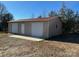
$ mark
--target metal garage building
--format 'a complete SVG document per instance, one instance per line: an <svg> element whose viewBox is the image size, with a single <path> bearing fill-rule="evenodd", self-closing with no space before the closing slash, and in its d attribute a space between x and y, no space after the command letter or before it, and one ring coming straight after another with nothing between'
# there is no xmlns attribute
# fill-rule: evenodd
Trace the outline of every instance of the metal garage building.
<svg viewBox="0 0 79 59"><path fill-rule="evenodd" d="M8 30L10 33L14 33L23 35L37 37L44 38L48 38L52 36L58 35L62 33L62 24L60 20L59 21L58 17L54 17L56 16L53 17L41 18L25 19L17 20L13 21L9 21L8 26L9 24Z"/></svg>

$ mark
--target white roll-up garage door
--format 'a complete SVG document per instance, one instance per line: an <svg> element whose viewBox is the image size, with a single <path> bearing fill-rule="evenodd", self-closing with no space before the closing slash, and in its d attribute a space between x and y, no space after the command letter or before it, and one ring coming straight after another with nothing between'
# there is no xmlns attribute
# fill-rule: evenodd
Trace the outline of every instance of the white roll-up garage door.
<svg viewBox="0 0 79 59"><path fill-rule="evenodd" d="M43 33L43 23L39 22L33 22L32 25L32 36L42 37Z"/></svg>
<svg viewBox="0 0 79 59"><path fill-rule="evenodd" d="M12 23L12 32L14 33L18 33L18 23Z"/></svg>

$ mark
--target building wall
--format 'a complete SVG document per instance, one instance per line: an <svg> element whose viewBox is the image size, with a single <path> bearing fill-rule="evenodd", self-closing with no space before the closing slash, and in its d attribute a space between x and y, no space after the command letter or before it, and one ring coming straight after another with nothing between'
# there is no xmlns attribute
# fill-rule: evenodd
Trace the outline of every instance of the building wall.
<svg viewBox="0 0 79 59"><path fill-rule="evenodd" d="M19 22L18 25L18 31L19 33L18 34L27 35L31 35L31 22ZM24 34L21 32L21 25L24 24L24 30L25 28L24 33Z"/></svg>
<svg viewBox="0 0 79 59"><path fill-rule="evenodd" d="M14 33L18 33L18 23L12 23L12 32Z"/></svg>
<svg viewBox="0 0 79 59"><path fill-rule="evenodd" d="M49 26L48 22L44 22L43 27L43 38L48 38L49 36Z"/></svg>
<svg viewBox="0 0 79 59"><path fill-rule="evenodd" d="M60 35L62 32L62 26L61 21L57 18L53 18L55 19L50 19L49 24L49 37L56 36L56 35Z"/></svg>
<svg viewBox="0 0 79 59"><path fill-rule="evenodd" d="M8 23L8 32L12 32L12 24L10 23Z"/></svg>
<svg viewBox="0 0 79 59"><path fill-rule="evenodd" d="M57 18L53 18L55 19L50 19L49 22L42 22L43 24L43 34L42 38L46 38L51 37L56 35L60 35L62 32L62 26L61 21ZM28 36L32 36L32 30L31 32L32 28L32 25L31 27L32 23L33 22L19 22L18 25L18 33L17 34L27 35ZM21 32L21 24L24 24L24 29L25 27L24 34L21 33ZM8 27L9 32L12 32L12 23L7 24L9 25L9 29ZM39 28L40 28L40 27L39 26Z"/></svg>
<svg viewBox="0 0 79 59"><path fill-rule="evenodd" d="M27 22L26 24L25 22L25 35L27 35L31 36L31 22Z"/></svg>
<svg viewBox="0 0 79 59"><path fill-rule="evenodd" d="M18 33L15 34L18 34L30 36L32 36L31 33L32 35L31 29L32 31L32 25L31 27L32 23L33 22L19 22L18 25ZM42 38L47 38L48 36L48 30L49 30L48 26L48 22L42 22L43 24L43 34ZM24 32L26 33L22 34L21 31L21 24L24 24L25 31ZM12 23L9 23L9 32L12 32ZM39 28L40 28L40 27L39 26Z"/></svg>
<svg viewBox="0 0 79 59"><path fill-rule="evenodd" d="M18 23L18 33L21 34L21 23Z"/></svg>
<svg viewBox="0 0 79 59"><path fill-rule="evenodd" d="M14 24L15 26L14 27L18 27L18 25L18 23L12 23L8 23L8 32L12 32L12 27ZM15 32L18 33L18 28L17 29ZM15 30L17 28L13 28ZM15 25L16 24L17 24L17 26Z"/></svg>

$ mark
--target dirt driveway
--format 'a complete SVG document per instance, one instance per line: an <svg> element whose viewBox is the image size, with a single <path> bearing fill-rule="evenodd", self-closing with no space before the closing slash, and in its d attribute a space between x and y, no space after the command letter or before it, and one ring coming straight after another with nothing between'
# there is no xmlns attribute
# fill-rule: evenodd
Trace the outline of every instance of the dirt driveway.
<svg viewBox="0 0 79 59"><path fill-rule="evenodd" d="M32 56L37 57L44 57L55 56L53 57L58 56L79 56L79 44L74 43L70 43L57 41L52 41L54 40L50 41L46 40L38 42L32 41L21 39L12 38L8 37L8 34L2 33L0 35L0 56L1 56L7 57L6 56L10 57L8 56L13 57L11 56L15 57L19 56L20 57L25 57L29 56L27 57L31 56L34 57Z"/></svg>

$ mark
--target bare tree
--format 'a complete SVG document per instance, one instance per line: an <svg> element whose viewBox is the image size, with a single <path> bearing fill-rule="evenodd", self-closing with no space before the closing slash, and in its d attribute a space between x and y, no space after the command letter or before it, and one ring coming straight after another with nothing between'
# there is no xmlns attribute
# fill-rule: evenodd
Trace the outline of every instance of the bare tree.
<svg viewBox="0 0 79 59"><path fill-rule="evenodd" d="M7 11L6 7L5 6L5 5L0 2L0 29L4 31L6 31L8 28L8 23L7 22L11 20L13 20L13 15Z"/></svg>
<svg viewBox="0 0 79 59"><path fill-rule="evenodd" d="M0 19L2 22L3 18L1 17L5 16L3 15L8 13L9 12L5 9L7 8L0 2Z"/></svg>

